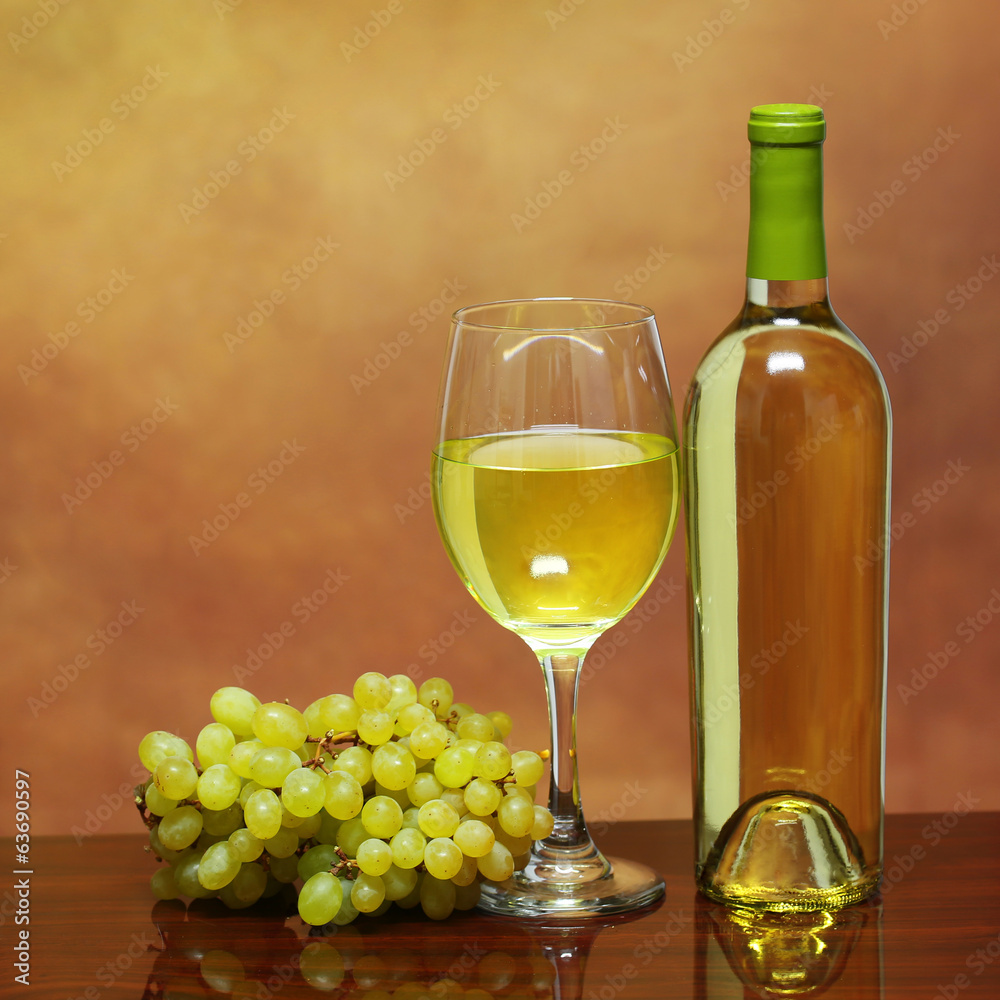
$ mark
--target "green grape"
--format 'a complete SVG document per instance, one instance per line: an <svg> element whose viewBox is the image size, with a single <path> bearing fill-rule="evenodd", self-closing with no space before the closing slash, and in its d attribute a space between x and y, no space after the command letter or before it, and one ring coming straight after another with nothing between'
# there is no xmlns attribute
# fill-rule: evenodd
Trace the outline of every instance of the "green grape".
<svg viewBox="0 0 1000 1000"><path fill-rule="evenodd" d="M286 805L282 801L282 821L281 825L289 829L296 829L306 820L302 817L300 817L289 811ZM279 794L279 802L280 800L280 791L276 789L276 793Z"/></svg>
<svg viewBox="0 0 1000 1000"><path fill-rule="evenodd" d="M476 881L479 874L478 869L478 858L470 857L463 853L463 861L458 873L452 877L453 883L460 887L471 885Z"/></svg>
<svg viewBox="0 0 1000 1000"><path fill-rule="evenodd" d="M326 794L324 779L322 775L311 769L300 767L286 775L282 785L281 797L283 805L294 815L304 818L316 815L324 806Z"/></svg>
<svg viewBox="0 0 1000 1000"><path fill-rule="evenodd" d="M339 836L339 845L347 856L351 858L356 858L357 851L363 841L369 839L370 835L363 823L361 816L357 816L343 822L340 827Z"/></svg>
<svg viewBox="0 0 1000 1000"><path fill-rule="evenodd" d="M298 857L294 854L281 857L272 856L269 862L269 870L272 877L283 884L292 884L298 877Z"/></svg>
<svg viewBox="0 0 1000 1000"><path fill-rule="evenodd" d="M236 802L224 809L218 810L203 807L201 811L204 831L209 834L218 837L228 838L232 832L243 826L243 812L241 806Z"/></svg>
<svg viewBox="0 0 1000 1000"><path fill-rule="evenodd" d="M178 800L168 798L158 791L155 785L155 782L151 781L146 789L144 798L147 809L154 815L162 817L174 809L178 807Z"/></svg>
<svg viewBox="0 0 1000 1000"><path fill-rule="evenodd" d="M272 858L288 858L296 852L299 846L299 839L296 830L281 826L271 838L263 838L264 848Z"/></svg>
<svg viewBox="0 0 1000 1000"><path fill-rule="evenodd" d="M449 745L449 749L453 748L465 750L471 753L474 759L482 745L481 741L467 738L460 739L454 736L452 741Z"/></svg>
<svg viewBox="0 0 1000 1000"><path fill-rule="evenodd" d="M496 734L494 723L486 716L475 712L462 717L457 724L456 733L460 739L473 739L483 743L495 740Z"/></svg>
<svg viewBox="0 0 1000 1000"><path fill-rule="evenodd" d="M195 790L198 780L198 773L192 762L181 756L167 756L158 764L154 773L155 788L165 797L177 800L187 799Z"/></svg>
<svg viewBox="0 0 1000 1000"><path fill-rule="evenodd" d="M436 757L448 747L449 741L449 731L444 725L435 721L421 722L410 734L410 740L409 744L411 752L424 759L431 759Z"/></svg>
<svg viewBox="0 0 1000 1000"><path fill-rule="evenodd" d="M341 927L351 923L357 918L359 912L351 901L350 896L353 885L351 881L344 879L340 879L339 882L341 886L342 900L339 910L334 916L332 922L336 925Z"/></svg>
<svg viewBox="0 0 1000 1000"><path fill-rule="evenodd" d="M225 836L210 834L203 830L194 846L199 852L203 853L209 847L218 842L228 840Z"/></svg>
<svg viewBox="0 0 1000 1000"><path fill-rule="evenodd" d="M324 737L329 731L340 732L356 730L360 709L352 697L341 694L332 694L319 699L311 704L304 713L308 729L308 735L314 737Z"/></svg>
<svg viewBox="0 0 1000 1000"><path fill-rule="evenodd" d="M366 830L371 837L389 839L401 829L403 811L398 802L386 796L376 795L365 802L361 812L362 821Z"/></svg>
<svg viewBox="0 0 1000 1000"><path fill-rule="evenodd" d="M266 878L266 885L261 897L263 899L269 899L284 891L284 884L275 879L268 870Z"/></svg>
<svg viewBox="0 0 1000 1000"><path fill-rule="evenodd" d="M501 843L506 847L515 858L531 850L532 840L532 836L517 837L513 837L505 832L501 827L495 831L496 842Z"/></svg>
<svg viewBox="0 0 1000 1000"><path fill-rule="evenodd" d="M232 993L235 985L245 979L245 970L243 965L237 957L228 951L220 949L213 949L203 956L200 963L201 976L212 990L228 994Z"/></svg>
<svg viewBox="0 0 1000 1000"><path fill-rule="evenodd" d="M214 764L228 763L228 758L236 743L235 736L229 728L223 724L218 722L208 724L200 731L196 741L196 750L198 759L202 768L206 768Z"/></svg>
<svg viewBox="0 0 1000 1000"><path fill-rule="evenodd" d="M258 782L261 786L269 788L280 788L285 778L292 772L301 768L301 761L293 751L285 747L273 746L265 746L256 753L251 760L250 769L252 779Z"/></svg>
<svg viewBox="0 0 1000 1000"><path fill-rule="evenodd" d="M244 809L244 816L247 829L255 836L265 841L276 835L281 826L282 809L280 801L275 793L269 789L262 788L253 792L246 802Z"/></svg>
<svg viewBox="0 0 1000 1000"><path fill-rule="evenodd" d="M407 895L396 900L396 904L403 909L409 909L419 905L420 899L420 889L422 880L424 876L418 873L417 879L413 888Z"/></svg>
<svg viewBox="0 0 1000 1000"><path fill-rule="evenodd" d="M193 898L208 898L213 895L213 891L205 888L199 880L198 875L202 854L196 851L185 853L174 865L174 876L177 887L181 894Z"/></svg>
<svg viewBox="0 0 1000 1000"><path fill-rule="evenodd" d="M347 772L353 776L361 786L365 786L372 778L372 752L365 747L353 746L339 752L332 765L334 770Z"/></svg>
<svg viewBox="0 0 1000 1000"><path fill-rule="evenodd" d="M170 850L180 851L195 843L202 831L203 825L203 816L194 806L186 805L173 810L161 819L157 829L158 837L163 846Z"/></svg>
<svg viewBox="0 0 1000 1000"><path fill-rule="evenodd" d="M331 872L319 872L308 879L301 888L298 899L298 912L303 921L314 926L321 926L334 919L341 907L343 899L343 890L340 882Z"/></svg>
<svg viewBox="0 0 1000 1000"><path fill-rule="evenodd" d="M479 902L481 894L481 885L477 880L465 886L456 885L455 909L459 911L465 911L473 909ZM464 995L467 1000L472 1000L476 995L476 989L469 989ZM492 995L480 990L483 999ZM553 996L551 989L547 995Z"/></svg>
<svg viewBox="0 0 1000 1000"><path fill-rule="evenodd" d="M396 714L404 706L417 703L418 693L417 688L412 679L407 674L395 674L388 677L391 688L391 696L386 708L389 714Z"/></svg>
<svg viewBox="0 0 1000 1000"><path fill-rule="evenodd" d="M263 787L253 780L248 780L241 790L239 801L240 806L245 809L246 803L252 794Z"/></svg>
<svg viewBox="0 0 1000 1000"><path fill-rule="evenodd" d="M226 906L232 909L241 909L252 905L260 899L264 892L268 882L267 874L259 864L249 863L244 863L234 879L220 891L219 897Z"/></svg>
<svg viewBox="0 0 1000 1000"><path fill-rule="evenodd" d="M420 704L432 710L439 719L447 716L453 701L453 690L451 684L442 678L434 677L422 683L418 692L418 700Z"/></svg>
<svg viewBox="0 0 1000 1000"><path fill-rule="evenodd" d="M491 740L482 743L476 754L476 775L490 781L497 781L507 776L511 768L511 754L501 742Z"/></svg>
<svg viewBox="0 0 1000 1000"><path fill-rule="evenodd" d="M431 838L447 838L452 836L459 825L461 818L453 806L440 799L433 799L423 804L419 809L418 816L419 826L422 833Z"/></svg>
<svg viewBox="0 0 1000 1000"><path fill-rule="evenodd" d="M271 702L260 705L255 711L252 718L253 734L267 746L278 747L294 750L306 741L308 730L304 717L298 710L289 705L279 702Z"/></svg>
<svg viewBox="0 0 1000 1000"><path fill-rule="evenodd" d="M300 840L309 840L314 838L319 830L324 816L329 816L323 810L321 812L300 821L298 825L294 828Z"/></svg>
<svg viewBox="0 0 1000 1000"><path fill-rule="evenodd" d="M458 813L460 817L465 817L469 812L464 800L464 788L445 788L438 797L443 801L446 802L454 808Z"/></svg>
<svg viewBox="0 0 1000 1000"><path fill-rule="evenodd" d="M406 789L407 796L411 804L418 807L433 799L439 798L445 787L438 781L433 772L418 772L415 776L413 782Z"/></svg>
<svg viewBox="0 0 1000 1000"><path fill-rule="evenodd" d="M467 715L474 714L474 710L470 704L459 702L455 702L452 704L450 714L457 716L459 720Z"/></svg>
<svg viewBox="0 0 1000 1000"><path fill-rule="evenodd" d="M511 877L514 869L513 858L509 849L502 844L495 842L488 853L478 858L478 869L483 876L493 882L501 882Z"/></svg>
<svg viewBox="0 0 1000 1000"><path fill-rule="evenodd" d="M217 891L232 881L241 868L242 863L239 859L234 848L228 841L221 841L207 848L202 857L198 869L198 880L206 889Z"/></svg>
<svg viewBox="0 0 1000 1000"><path fill-rule="evenodd" d="M319 815L321 820L318 830L313 836L320 844L329 845L336 845L339 832L340 820L333 817L325 808Z"/></svg>
<svg viewBox="0 0 1000 1000"><path fill-rule="evenodd" d="M386 712L375 709L367 709L362 712L358 722L357 731L361 740L371 746L387 743L393 735L394 721L393 717Z"/></svg>
<svg viewBox="0 0 1000 1000"><path fill-rule="evenodd" d="M507 713L500 711L492 711L486 714L493 723L500 735L500 740L505 740L509 735L513 727L512 719Z"/></svg>
<svg viewBox="0 0 1000 1000"><path fill-rule="evenodd" d="M360 869L364 874L374 876L382 876L392 867L392 851L388 844L378 838L368 838L358 848L356 858Z"/></svg>
<svg viewBox="0 0 1000 1000"><path fill-rule="evenodd" d="M334 771L324 777L325 800L324 808L330 815L339 820L348 820L359 815L364 804L364 793L362 787L353 775L345 771Z"/></svg>
<svg viewBox="0 0 1000 1000"><path fill-rule="evenodd" d="M428 874L437 879L451 879L461 872L464 856L462 850L448 837L440 837L428 840L424 852L424 864Z"/></svg>
<svg viewBox="0 0 1000 1000"><path fill-rule="evenodd" d="M453 835L453 839L467 857L480 858L491 850L495 841L495 836L492 829L480 819L466 819L461 822Z"/></svg>
<svg viewBox="0 0 1000 1000"><path fill-rule="evenodd" d="M297 871L299 879L305 881L313 875L321 871L329 871L333 865L337 864L340 860L334 844L320 844L307 850L298 858Z"/></svg>
<svg viewBox="0 0 1000 1000"><path fill-rule="evenodd" d="M221 688L212 695L210 703L210 711L215 720L225 725L238 737L247 737L253 734L252 723L253 715L260 704L259 700L249 692L239 687L230 686Z"/></svg>
<svg viewBox="0 0 1000 1000"><path fill-rule="evenodd" d="M390 842L393 858L393 863L399 868L413 868L422 862L426 839L419 831L411 829L402 829L393 836Z"/></svg>
<svg viewBox="0 0 1000 1000"><path fill-rule="evenodd" d="M497 808L497 816L499 824L504 831L514 837L521 837L529 835L534 823L534 805L521 796L505 796Z"/></svg>
<svg viewBox="0 0 1000 1000"><path fill-rule="evenodd" d="M241 779L226 763L217 763L207 767L197 781L197 797L204 807L218 811L226 809L238 800L242 785Z"/></svg>
<svg viewBox="0 0 1000 1000"><path fill-rule="evenodd" d="M392 696L392 684L386 676L376 671L369 671L358 677L353 686L353 697L361 710L379 710L385 708Z"/></svg>
<svg viewBox="0 0 1000 1000"><path fill-rule="evenodd" d="M385 898L392 901L396 901L404 898L413 892L418 882L418 873L412 868L401 868L393 864L382 877L385 890Z"/></svg>
<svg viewBox="0 0 1000 1000"><path fill-rule="evenodd" d="M515 784L504 784L504 797L519 797L530 803L534 803L534 786L519 786Z"/></svg>
<svg viewBox="0 0 1000 1000"><path fill-rule="evenodd" d="M484 816L492 814L497 808L503 798L503 794L499 787L493 782L481 777L476 777L464 788L464 799L469 812L477 816Z"/></svg>
<svg viewBox="0 0 1000 1000"><path fill-rule="evenodd" d="M547 838L552 832L554 825L554 819L551 812L543 806L539 805L533 805L533 811L534 817L532 826L529 835L532 840L539 840Z"/></svg>
<svg viewBox="0 0 1000 1000"><path fill-rule="evenodd" d="M439 754L435 761L434 768L434 774L445 787L458 788L467 784L472 778L475 765L475 756L470 750L463 748L450 747Z"/></svg>
<svg viewBox="0 0 1000 1000"><path fill-rule="evenodd" d="M345 964L341 953L327 942L314 940L304 946L299 955L299 971L305 981L316 990L323 992L331 992L339 988L345 975ZM367 1000L375 1000L370 996Z"/></svg>
<svg viewBox="0 0 1000 1000"><path fill-rule="evenodd" d="M374 793L371 786L365 789L367 795L381 795L392 799L398 803L403 810L411 806L405 789L399 790L392 790L375 781L373 784L374 788Z"/></svg>
<svg viewBox="0 0 1000 1000"><path fill-rule="evenodd" d="M512 754L512 767L515 777L518 786L536 785L543 775L544 769L544 762L538 753L533 751L523 750Z"/></svg>
<svg viewBox="0 0 1000 1000"><path fill-rule="evenodd" d="M397 735L406 735L411 733L419 724L436 722L433 711L414 701L401 706L397 714Z"/></svg>
<svg viewBox="0 0 1000 1000"><path fill-rule="evenodd" d="M249 830L242 827L233 831L228 838L242 863L254 862L259 857L263 849L263 841L251 834Z"/></svg>
<svg viewBox="0 0 1000 1000"><path fill-rule="evenodd" d="M155 857L164 861L172 863L180 857L184 849L175 850L167 848L160 840L158 833L158 825L154 825L149 831L148 836L150 847Z"/></svg>
<svg viewBox="0 0 1000 1000"><path fill-rule="evenodd" d="M395 791L403 791L413 780L416 773L416 763L411 752L397 743L391 742L378 746L372 755L372 772L375 779L386 788Z"/></svg>
<svg viewBox="0 0 1000 1000"><path fill-rule="evenodd" d="M248 739L236 744L230 753L228 762L231 769L242 778L247 779L251 778L251 763L253 758L265 745L257 739Z"/></svg>
<svg viewBox="0 0 1000 1000"><path fill-rule="evenodd" d="M422 880L420 892L420 904L425 915L431 919L438 920L445 919L450 915L454 908L456 893L456 886L449 880L444 880L436 878L427 873Z"/></svg>
<svg viewBox="0 0 1000 1000"><path fill-rule="evenodd" d="M385 888L382 880L379 876L360 873L354 881L351 892L351 901L358 911L364 913L371 913L381 905L385 897Z"/></svg>
<svg viewBox="0 0 1000 1000"><path fill-rule="evenodd" d="M402 828L420 829L419 822L419 807L411 806L403 811Z"/></svg>
<svg viewBox="0 0 1000 1000"><path fill-rule="evenodd" d="M153 875L150 881L150 887L155 898L163 900L175 899L180 894L175 880L173 867L160 867Z"/></svg>
<svg viewBox="0 0 1000 1000"><path fill-rule="evenodd" d="M182 757L192 762L194 758L193 752L188 744L183 739L165 731L153 731L144 736L139 745L138 752L141 763L151 774L165 758L173 756Z"/></svg>

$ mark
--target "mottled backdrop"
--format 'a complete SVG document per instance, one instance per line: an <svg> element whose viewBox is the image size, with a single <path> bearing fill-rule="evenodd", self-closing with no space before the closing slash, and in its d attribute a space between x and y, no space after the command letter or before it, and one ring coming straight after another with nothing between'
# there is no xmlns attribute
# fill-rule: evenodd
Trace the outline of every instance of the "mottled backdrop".
<svg viewBox="0 0 1000 1000"><path fill-rule="evenodd" d="M540 747L547 737L540 675L524 645L490 621L463 590L439 544L428 498L428 453L448 315L458 303L545 294L631 297L655 308L678 402L701 353L741 304L747 214L745 117L755 102L820 101L828 112L826 216L835 305L884 368L896 426L887 807L945 813L966 793L982 808L1000 808L996 779L1000 576L997 554L997 251L996 9L973 0L630 2L604 0L263 2L259 0L2 0L0 51L0 631L4 781L0 798L12 801L11 769L30 771L35 833L134 831L138 819L121 792L136 781L136 742L152 727L196 736L213 689L239 679L262 697L304 704L369 669L453 678L461 699L516 715L516 745ZM586 806L596 829L616 818L690 815L683 547L678 540L643 606L594 652L581 692L580 753Z"/></svg>

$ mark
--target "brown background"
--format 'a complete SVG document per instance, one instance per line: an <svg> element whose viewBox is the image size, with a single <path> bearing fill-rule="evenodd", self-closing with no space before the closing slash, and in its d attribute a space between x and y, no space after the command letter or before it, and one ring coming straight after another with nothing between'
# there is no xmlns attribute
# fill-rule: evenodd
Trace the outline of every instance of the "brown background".
<svg viewBox="0 0 1000 1000"><path fill-rule="evenodd" d="M966 300L957 291L997 249L996 10L986 3L604 2L538 2L449 3L403 0L364 48L344 49L387 2L69 2L47 15L40 4L2 2L0 239L0 578L4 766L31 772L35 833L135 830L136 819L118 791L135 780L135 744L152 727L195 737L212 694L282 622L295 631L245 683L263 698L306 702L349 685L361 670L442 672L474 706L512 710L517 745L542 746L546 738L541 680L527 650L476 607L445 560L426 498L436 389L448 324L441 292L460 286L457 303L538 294L618 296L651 254L669 255L634 294L655 309L679 407L697 359L741 302L747 188L725 189L746 159L745 115L756 102L821 100L828 112L826 216L834 303L884 368L896 416L893 517L904 529L893 551L887 807L945 812L962 792L998 809L996 719L1000 622L957 633L1000 585L995 537L998 506L996 288L990 283ZM676 543L642 617L625 621L614 656L595 657L581 692L580 752L590 820L690 815L684 600L683 544ZM253 502L197 555L189 539L242 492ZM565 169L573 181L520 233L512 217ZM958 654L913 698L897 689L950 640ZM230 350L224 338L275 289L286 293L269 317ZM948 322L904 365L889 356L939 309ZM296 290L281 279L323 239L340 244ZM303 449L260 494L247 483L288 441ZM306 622L295 608L333 570L344 583ZM123 461L78 505L63 498L117 450ZM103 652L97 630L115 619L125 601L143 610ZM23 367L73 320L79 329L37 374ZM401 184L385 176L422 141L435 149ZM87 309L117 268L128 281L98 314ZM862 229L858 213L895 184L893 203ZM198 212L181 212L215 174L227 182ZM589 163L576 152L602 135L618 133ZM156 429L142 443L128 435L146 417ZM445 115L470 97L467 119ZM943 151L915 162L938 136Z"/></svg>

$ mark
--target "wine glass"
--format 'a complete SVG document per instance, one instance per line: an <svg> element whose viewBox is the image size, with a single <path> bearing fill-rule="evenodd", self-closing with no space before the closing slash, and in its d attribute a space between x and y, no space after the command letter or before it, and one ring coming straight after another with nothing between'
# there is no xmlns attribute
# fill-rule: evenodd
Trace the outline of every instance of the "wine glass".
<svg viewBox="0 0 1000 1000"><path fill-rule="evenodd" d="M441 388L437 442L433 452L432 483L435 514L448 556L472 595L495 620L524 639L542 666L548 701L552 747L549 807L556 823L550 836L534 843L528 865L501 885L483 884L481 909L517 916L575 917L627 911L651 903L664 893L662 878L643 865L602 856L587 832L579 797L576 756L576 704L580 669L589 647L636 603L656 574L672 539L678 510L677 438L668 378L652 312L644 306L598 299L547 298L505 301L465 307L454 313Z"/></svg>

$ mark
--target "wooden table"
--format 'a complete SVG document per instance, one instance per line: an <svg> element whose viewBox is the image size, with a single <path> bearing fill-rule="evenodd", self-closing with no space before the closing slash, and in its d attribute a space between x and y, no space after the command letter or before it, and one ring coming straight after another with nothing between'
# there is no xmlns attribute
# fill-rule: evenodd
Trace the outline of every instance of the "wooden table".
<svg viewBox="0 0 1000 1000"><path fill-rule="evenodd" d="M886 834L887 886L880 901L843 910L839 914L746 921L696 896L691 875L692 841L689 821L620 822L601 839L604 849L651 863L665 875L667 890L663 903L625 919L567 929L469 913L435 924L408 911L376 920L363 918L333 935L314 935L277 899L262 912L230 913L215 902L154 903L146 884L156 862L143 851L143 836L94 837L78 846L71 837L32 839L30 875L8 875L2 891L2 996L60 1000L118 998L289 998L323 996L410 1000L468 995L472 998L626 1000L630 998L739 998L806 995L856 999L992 1000L1000 995L1000 814L955 814L888 817ZM29 930L30 986L14 983L15 934ZM18 881L27 881L30 923L17 925ZM2 843L4 867L13 870L13 843ZM784 992L760 992L763 983L781 986ZM246 981L234 987L233 970Z"/></svg>

